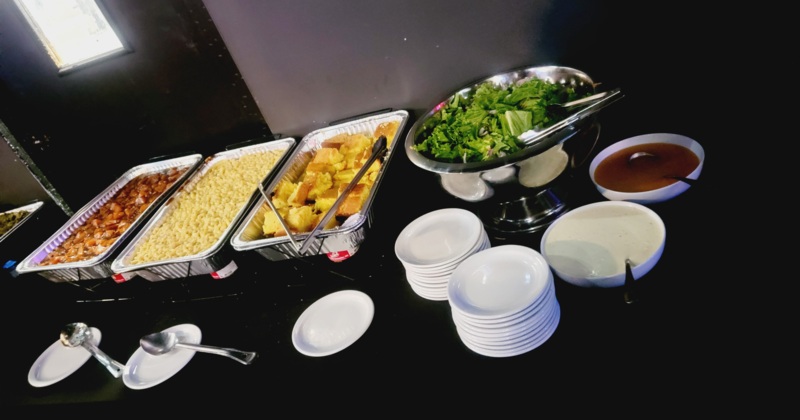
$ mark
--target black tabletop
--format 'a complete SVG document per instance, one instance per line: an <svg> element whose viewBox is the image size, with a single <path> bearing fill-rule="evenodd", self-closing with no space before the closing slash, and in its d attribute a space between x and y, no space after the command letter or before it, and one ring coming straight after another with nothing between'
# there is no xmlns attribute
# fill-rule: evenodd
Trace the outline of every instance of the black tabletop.
<svg viewBox="0 0 800 420"><path fill-rule="evenodd" d="M649 205L665 221L667 236L663 257L651 271L637 282L639 301L626 305L621 289L593 289L574 286L556 278L555 287L562 314L555 333L539 347L514 357L488 357L469 350L458 337L447 301L426 300L413 292L393 248L398 235L409 222L430 211L450 207L473 209L470 204L444 193L435 175L415 167L401 151L392 160L373 207L373 218L358 253L343 262L332 262L325 255L273 262L253 251L232 253L238 269L229 277L217 280L206 275L152 282L139 277L120 284L108 279L58 284L32 273L13 277L6 271L2 280L3 312L9 345L3 346L2 404L20 408L55 408L69 404L120 407L170 403L182 407L292 407L296 410L313 410L340 400L344 407L330 407L332 412L360 406L368 398L384 401L399 409L407 404L469 408L473 399L491 394L501 399L504 392L528 394L529 404L549 404L540 397L590 394L606 401L644 396L673 403L707 401L706 389L736 382L738 373L730 368L728 354L740 345L739 301L729 293L731 278L714 265L702 262L720 243L711 233L721 224L719 190L723 180L715 140L695 110L682 120L663 123L649 112L643 120L643 100L633 96L603 112L601 134L593 153L622 138L649 132L669 131L693 137L706 147L707 160L699 182L671 201ZM196 324L202 331L202 343L259 352L254 364L246 366L225 358L198 352L184 368L160 385L140 390L129 389L92 358L66 379L38 389L27 382L28 370L40 354L58 339L59 330L65 323L82 321L102 331L101 349L124 364L137 349L140 336L182 323ZM308 357L294 349L291 331L300 314L319 298L339 290L360 290L374 301L374 319L362 337L342 351L325 357ZM572 207L605 199L591 186L587 165L575 169L567 202ZM490 237L492 245L519 244L539 251L540 232ZM392 412L390 407L378 407L381 413ZM667 382L677 387L665 392Z"/></svg>

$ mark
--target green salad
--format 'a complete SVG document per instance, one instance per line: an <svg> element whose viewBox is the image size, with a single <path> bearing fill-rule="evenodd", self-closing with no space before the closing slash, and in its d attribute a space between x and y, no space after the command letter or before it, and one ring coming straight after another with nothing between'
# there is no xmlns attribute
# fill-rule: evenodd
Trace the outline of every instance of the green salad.
<svg viewBox="0 0 800 420"><path fill-rule="evenodd" d="M564 103L587 95L579 95L573 87L533 78L520 84L503 88L487 82L470 91L466 96L456 94L426 121L418 138L422 140L414 145L414 149L427 157L438 161L454 163L479 162L514 153L524 146L518 139L519 135L531 129L543 129L565 117L548 109L548 105Z"/></svg>

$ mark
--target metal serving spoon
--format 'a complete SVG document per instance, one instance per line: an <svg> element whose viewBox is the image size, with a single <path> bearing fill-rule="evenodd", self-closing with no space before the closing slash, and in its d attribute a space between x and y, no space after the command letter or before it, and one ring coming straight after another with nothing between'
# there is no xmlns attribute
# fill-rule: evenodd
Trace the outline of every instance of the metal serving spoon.
<svg viewBox="0 0 800 420"><path fill-rule="evenodd" d="M140 344L143 350L148 353L154 355L161 355L172 351L175 347L179 347L201 352L216 354L228 357L241 363L247 365L251 364L257 356L257 352L250 352L229 348L225 348L182 342L175 332L163 331L144 335L140 340Z"/></svg>
<svg viewBox="0 0 800 420"><path fill-rule="evenodd" d="M60 340L62 344L68 347L82 347L89 351L100 363L104 365L115 378L121 377L125 366L111 358L96 346L92 340L92 332L88 325L80 322L68 324L61 329L60 336Z"/></svg>
<svg viewBox="0 0 800 420"><path fill-rule="evenodd" d="M657 159L660 157L654 154L647 152L642 151L634 153L629 156L628 160L629 166L634 161L638 159L648 158L651 159ZM664 178L676 179L690 185L695 185L696 179L689 178L685 177L668 175L664 175Z"/></svg>

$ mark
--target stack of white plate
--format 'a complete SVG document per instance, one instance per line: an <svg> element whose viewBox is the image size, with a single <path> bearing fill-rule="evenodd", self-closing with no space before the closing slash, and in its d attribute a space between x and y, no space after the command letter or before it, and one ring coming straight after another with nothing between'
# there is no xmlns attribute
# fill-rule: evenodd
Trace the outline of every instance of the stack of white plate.
<svg viewBox="0 0 800 420"><path fill-rule="evenodd" d="M448 298L457 332L463 343L474 352L491 357L509 357L525 353L538 347L548 340L556 330L560 319L560 306L555 295L554 277L544 257L532 248L516 245L502 245L475 254L463 261L452 274L448 284Z"/></svg>
<svg viewBox="0 0 800 420"><path fill-rule="evenodd" d="M453 271L466 259L472 255L491 247L490 241L481 221L476 215L466 210L457 208L446 208L424 214L410 223L402 230L395 243L395 254L402 263L406 271L406 277L413 291L422 297L431 300L448 300L448 282Z"/></svg>

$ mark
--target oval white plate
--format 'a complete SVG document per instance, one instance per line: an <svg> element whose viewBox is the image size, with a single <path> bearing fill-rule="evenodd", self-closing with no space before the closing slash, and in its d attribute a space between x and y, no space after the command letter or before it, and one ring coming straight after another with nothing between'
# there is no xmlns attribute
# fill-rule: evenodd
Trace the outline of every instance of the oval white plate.
<svg viewBox="0 0 800 420"><path fill-rule="evenodd" d="M541 297L552 275L546 260L540 253L528 247L517 245L501 245L474 254L462 262L453 272L448 282L448 298L453 309L471 317L497 320L518 314Z"/></svg>
<svg viewBox="0 0 800 420"><path fill-rule="evenodd" d="M315 302L304 311L295 323L292 333L292 341L296 349L303 354L316 357L329 355L340 351L349 346L361 337L371 323L374 313L374 304L370 297L364 293L356 290L344 290L326 295Z"/></svg>
<svg viewBox="0 0 800 420"><path fill-rule="evenodd" d="M410 223L402 230L395 243L395 253L398 258L407 267L442 267L467 255L482 243L483 226L479 218L469 211L457 208L447 208L430 212L419 217Z"/></svg>
<svg viewBox="0 0 800 420"><path fill-rule="evenodd" d="M140 346L127 361L122 377L124 384L131 389L144 389L152 387L161 383L173 376L185 366L194 356L195 351L183 348L177 348L165 354L156 356L148 354ZM201 343L202 334L199 328L192 324L181 324L166 329L163 331L173 331L182 336L182 341L190 343L197 344Z"/></svg>
<svg viewBox="0 0 800 420"><path fill-rule="evenodd" d="M84 347L66 347L58 340L49 346L37 359L31 367L29 371L28 378L29 383L35 387L44 387L55 383L65 378L74 372L84 364L92 356ZM97 328L91 327L93 343L98 346L102 337L101 333Z"/></svg>

